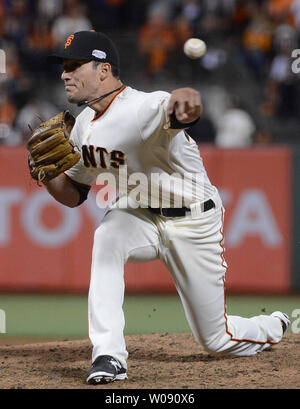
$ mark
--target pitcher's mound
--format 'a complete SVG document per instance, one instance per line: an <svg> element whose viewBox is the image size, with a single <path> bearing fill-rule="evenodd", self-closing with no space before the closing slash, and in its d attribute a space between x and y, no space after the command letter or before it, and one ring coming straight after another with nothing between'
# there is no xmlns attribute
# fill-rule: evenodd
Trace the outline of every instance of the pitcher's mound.
<svg viewBox="0 0 300 409"><path fill-rule="evenodd" d="M0 345L0 364L1 372L0 389L14 388L29 389L74 389L91 388L120 389L160 389L245 388L260 388L289 389L300 388L300 374L299 370L300 354L300 336L295 334L286 334L281 342L269 350L251 357L241 357L215 356L204 351L196 344L192 334L178 334L127 335L126 341L129 354L128 363L128 380L120 381L106 385L90 386L85 384L85 375L91 364L91 345L89 340L84 340L53 342L18 345Z"/></svg>

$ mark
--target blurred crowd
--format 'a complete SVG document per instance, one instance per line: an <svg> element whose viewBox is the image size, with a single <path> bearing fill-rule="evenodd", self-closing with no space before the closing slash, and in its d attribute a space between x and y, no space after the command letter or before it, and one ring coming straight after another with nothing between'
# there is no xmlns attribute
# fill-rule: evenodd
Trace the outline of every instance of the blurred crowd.
<svg viewBox="0 0 300 409"><path fill-rule="evenodd" d="M86 0L0 0L0 49L5 50L5 71L0 63L0 144L15 146L25 143L30 133L28 125L34 126L38 116L47 119L65 107L63 95L53 99L49 97L60 77L60 68L47 65L45 57L62 44L72 32L92 29L112 33L115 40L131 35L132 43L129 50L131 61L127 68L132 70L132 79L136 78L137 72L141 73L141 82L151 86L160 81L165 84L170 80L176 83L201 84L206 81L213 83L215 74L237 66L247 87L257 87L260 100L258 113L265 118L278 118L284 121L299 120L299 75L292 71L292 51L299 48L300 30L300 0ZM213 143L221 147L244 147L259 143L272 143L272 137L259 127L239 94L220 96L220 89L216 89L210 101L211 109L190 132L197 141ZM188 60L183 53L183 44L189 37L199 37L207 42L209 52L200 60ZM215 108L221 100L225 102L222 109L217 112ZM132 49L136 57L136 63L132 63ZM233 81L240 81L238 76Z"/></svg>

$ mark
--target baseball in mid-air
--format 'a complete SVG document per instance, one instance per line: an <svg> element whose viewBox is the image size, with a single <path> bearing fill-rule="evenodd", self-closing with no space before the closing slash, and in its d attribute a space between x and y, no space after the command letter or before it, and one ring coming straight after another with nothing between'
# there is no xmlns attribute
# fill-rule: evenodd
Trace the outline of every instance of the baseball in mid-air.
<svg viewBox="0 0 300 409"><path fill-rule="evenodd" d="M205 54L207 49L206 44L203 40L196 38L189 38L184 44L184 52L186 56L192 59L196 59L201 57Z"/></svg>

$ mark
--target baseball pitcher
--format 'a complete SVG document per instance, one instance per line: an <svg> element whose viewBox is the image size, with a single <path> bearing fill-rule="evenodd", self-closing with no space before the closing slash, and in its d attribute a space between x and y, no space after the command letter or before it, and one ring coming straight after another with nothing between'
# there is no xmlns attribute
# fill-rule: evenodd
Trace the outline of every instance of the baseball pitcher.
<svg viewBox="0 0 300 409"><path fill-rule="evenodd" d="M85 107L75 120L69 112L62 113L36 128L28 143L29 157L28 163L32 177L42 183L56 200L69 207L80 206L86 199L91 186L99 176L110 174L118 183L119 195L110 207L94 236L88 305L89 335L93 347L91 367L85 380L90 384L98 384L127 379L127 352L123 333L125 322L122 306L124 298L124 265L128 262L143 262L158 259L164 262L173 279L184 308L187 320L195 339L203 348L212 353L226 353L237 356L251 356L279 342L290 321L287 315L279 311L250 318L227 315L226 310L224 285L227 266L224 258L223 235L224 209L217 189L209 181L197 146L185 130L198 120L202 111L200 94L192 88L175 89L171 94L161 91L146 93L123 84L119 75L119 57L116 47L106 35L93 31L81 31L70 35L61 51L49 57L50 62L63 65L62 79L68 101ZM135 181L138 175L142 181L137 195Z"/></svg>

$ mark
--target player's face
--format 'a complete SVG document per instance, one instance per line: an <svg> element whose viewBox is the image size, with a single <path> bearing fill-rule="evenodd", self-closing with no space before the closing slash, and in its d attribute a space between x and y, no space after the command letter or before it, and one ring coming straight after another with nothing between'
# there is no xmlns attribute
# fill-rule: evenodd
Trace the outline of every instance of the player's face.
<svg viewBox="0 0 300 409"><path fill-rule="evenodd" d="M99 86L93 65L93 61L85 62L87 61L64 60L63 65L64 70L60 78L64 81L67 98L70 103L77 103L84 100L91 99L98 96L99 92Z"/></svg>

